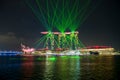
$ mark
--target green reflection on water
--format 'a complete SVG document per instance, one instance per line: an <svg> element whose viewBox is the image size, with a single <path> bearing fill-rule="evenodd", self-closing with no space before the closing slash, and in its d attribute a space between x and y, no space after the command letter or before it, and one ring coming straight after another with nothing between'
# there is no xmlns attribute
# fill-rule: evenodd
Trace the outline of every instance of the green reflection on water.
<svg viewBox="0 0 120 80"><path fill-rule="evenodd" d="M56 57L47 57L46 59L48 60L55 61L56 59Z"/></svg>
<svg viewBox="0 0 120 80"><path fill-rule="evenodd" d="M43 58L39 57L37 58L35 59L37 60L43 60Z"/></svg>
<svg viewBox="0 0 120 80"><path fill-rule="evenodd" d="M28 58L11 58L8 60L28 60Z"/></svg>
<svg viewBox="0 0 120 80"><path fill-rule="evenodd" d="M69 58L73 58L80 59L80 56L61 56L61 58L65 59Z"/></svg>
<svg viewBox="0 0 120 80"><path fill-rule="evenodd" d="M81 57L79 56L71 56L71 58L74 58L79 59Z"/></svg>

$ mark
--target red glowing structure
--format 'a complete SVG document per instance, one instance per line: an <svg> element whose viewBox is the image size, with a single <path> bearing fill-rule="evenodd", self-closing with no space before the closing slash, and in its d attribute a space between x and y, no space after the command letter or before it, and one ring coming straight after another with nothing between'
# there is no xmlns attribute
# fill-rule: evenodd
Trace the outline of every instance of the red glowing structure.
<svg viewBox="0 0 120 80"><path fill-rule="evenodd" d="M41 34L53 34L57 35L62 34L78 34L79 32L78 31L74 32L63 32L65 33L57 32L50 32L44 31L46 32L41 32Z"/></svg>
<svg viewBox="0 0 120 80"><path fill-rule="evenodd" d="M41 34L48 34L50 32L41 32Z"/></svg>
<svg viewBox="0 0 120 80"><path fill-rule="evenodd" d="M35 49L33 48L26 47L25 45L21 44L22 50L24 53L31 53L35 51Z"/></svg>
<svg viewBox="0 0 120 80"><path fill-rule="evenodd" d="M107 48L111 48L111 46L89 46L85 48L90 49L100 49Z"/></svg>

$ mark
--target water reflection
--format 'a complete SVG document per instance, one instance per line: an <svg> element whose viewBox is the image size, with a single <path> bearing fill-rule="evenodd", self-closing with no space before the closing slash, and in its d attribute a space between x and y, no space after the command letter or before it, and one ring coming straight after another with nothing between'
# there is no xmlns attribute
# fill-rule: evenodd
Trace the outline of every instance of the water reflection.
<svg viewBox="0 0 120 80"><path fill-rule="evenodd" d="M81 71L82 75L81 78L84 80L90 80L88 79L97 80L113 80L114 78L114 69L113 60L113 56L88 56L90 57L85 57L81 60L82 64L81 62L81 69L82 67Z"/></svg>
<svg viewBox="0 0 120 80"><path fill-rule="evenodd" d="M14 58L16 57L0 57L0 80L19 80L21 76L22 75L18 75L22 73L20 73L21 67L21 61L19 59L21 58L19 57Z"/></svg>
<svg viewBox="0 0 120 80"><path fill-rule="evenodd" d="M52 80L54 77L54 72L56 60L56 57L48 57L47 55L45 65L44 78L46 80Z"/></svg>
<svg viewBox="0 0 120 80"><path fill-rule="evenodd" d="M57 64L56 62L57 67L56 65L57 71L58 72L56 72L58 76L56 77L60 80L79 80L80 76L79 77L80 73L80 57L78 56L64 56L64 58L60 57L58 59Z"/></svg>
<svg viewBox="0 0 120 80"><path fill-rule="evenodd" d="M39 57L35 57L29 56L31 57L0 57L0 80L118 80L119 74L118 76L120 69L119 70L120 64L120 56L57 56Z"/></svg>
<svg viewBox="0 0 120 80"><path fill-rule="evenodd" d="M23 77L22 80L30 80L32 78L34 67L34 57L32 56L28 57L21 58L23 59L21 66L22 68L22 73Z"/></svg>

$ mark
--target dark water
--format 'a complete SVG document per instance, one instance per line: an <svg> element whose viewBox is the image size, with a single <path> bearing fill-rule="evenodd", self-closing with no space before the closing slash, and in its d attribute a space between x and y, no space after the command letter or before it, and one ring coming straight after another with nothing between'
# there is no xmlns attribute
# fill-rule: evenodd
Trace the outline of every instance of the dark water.
<svg viewBox="0 0 120 80"><path fill-rule="evenodd" d="M120 56L63 56L39 57L22 57L19 56L15 57L0 57L0 80L120 80L119 78L120 74Z"/></svg>

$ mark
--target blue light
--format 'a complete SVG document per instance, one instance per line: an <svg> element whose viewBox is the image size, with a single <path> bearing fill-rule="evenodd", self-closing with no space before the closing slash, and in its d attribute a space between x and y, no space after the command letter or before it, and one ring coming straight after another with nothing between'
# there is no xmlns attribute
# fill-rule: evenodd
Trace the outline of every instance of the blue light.
<svg viewBox="0 0 120 80"><path fill-rule="evenodd" d="M16 51L0 51L0 56L13 56L17 55L22 54L22 52Z"/></svg>

